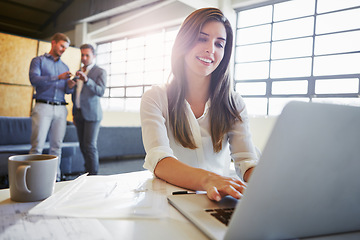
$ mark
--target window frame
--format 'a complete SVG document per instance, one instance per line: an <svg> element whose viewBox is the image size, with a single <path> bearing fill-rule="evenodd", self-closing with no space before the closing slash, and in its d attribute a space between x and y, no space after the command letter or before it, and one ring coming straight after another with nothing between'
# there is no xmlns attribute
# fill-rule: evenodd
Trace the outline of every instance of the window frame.
<svg viewBox="0 0 360 240"><path fill-rule="evenodd" d="M102 105L104 110L117 111L124 111L129 112L133 111L137 112L140 106L130 106L132 101L137 100L140 104L140 99L145 91L155 85L164 83L168 81L170 74L170 69L166 66L168 65L164 60L160 69L154 69L147 71L147 64L151 64L149 60L158 58L163 60L170 59L171 53L171 49L169 50L168 44L173 44L176 34L173 35L174 31L177 33L179 26L173 26L171 27L163 28L153 32L146 32L139 35L129 36L104 42L97 43L97 49L102 45L109 44L108 50L99 52L96 55L108 55L108 60L104 63L97 63L99 66L107 69L107 73L108 81L104 95L101 99ZM142 48L144 52L143 56L137 59L130 59L126 56L121 60L114 62L118 64L120 63L125 65L121 73L113 73L111 68L114 63L112 59L112 54L124 51L125 55L130 51L137 48ZM150 57L146 56L146 48L151 45L146 42L146 37L151 35L162 34L162 43L165 45L162 53L155 57L151 56ZM135 60L141 62L143 70L134 72L128 72L126 68L127 68L129 62L134 62ZM147 83L145 79L147 73L149 74L154 73L158 73L162 74L162 79L159 80L159 83ZM137 83L128 83L128 76L132 74L138 74L142 76L142 79ZM112 44L120 41L125 41L125 48L114 50ZM144 38L141 44L136 46L129 46L129 41L134 40L138 38ZM112 83L114 77L118 77L123 78L124 83L116 85ZM141 88L140 93L135 95L129 94L131 89ZM112 96L113 92L117 90L123 91L117 96ZM112 99L117 99L117 105L116 108L112 102L111 104Z"/></svg>
<svg viewBox="0 0 360 240"><path fill-rule="evenodd" d="M234 66L233 79L234 79L233 86L236 92L236 85L240 83L266 83L266 90L265 94L241 94L246 103L246 99L266 99L266 116L270 115L270 103L271 99L285 98L302 98L306 101L314 101L314 99L345 98L360 98L360 73L350 74L326 75L314 76L314 62L317 56L332 56L348 54L360 54L360 50L356 51L336 53L324 54L315 55L315 41L316 37L329 35L338 33L342 33L360 31L360 28L333 32L328 33L316 34L316 21L318 17L326 14L340 12L355 9L360 9L360 5L355 7L346 8L322 13L316 13L318 0L314 0L315 4L314 14L300 17L277 21L274 21L274 5L280 3L287 2L293 0L273 0L255 4L235 9L236 15L235 45L234 46ZM283 40L273 40L273 28L276 23L288 21L294 19L301 19L312 16L314 17L313 26L313 31L312 35L293 38L290 39L299 39L307 37L312 37L312 46L311 61L311 71L310 76L300 77L283 77L277 78L271 77L271 65L274 61L278 61L280 59L272 59L272 47L274 42L285 41ZM270 52L269 57L267 60L269 65L268 70L268 77L260 79L237 79L236 66L239 64L255 62L255 61L241 62L237 61L238 57L238 53L237 48L243 46L249 46L253 44L238 44L238 33L240 29L244 29L249 27L239 27L239 12L254 9L261 7L269 6L272 5L272 11L271 22L250 26L251 27L270 24L271 28L271 34L269 42L258 42L255 44L264 43L270 43ZM352 78L356 78L359 82L357 92L351 93L328 93L316 94L315 89L316 81L327 79L349 79ZM303 94L273 94L272 91L273 82L290 81L298 81L300 80L306 80L308 83L307 92ZM285 60L304 58L302 57L295 57L293 58L280 58Z"/></svg>

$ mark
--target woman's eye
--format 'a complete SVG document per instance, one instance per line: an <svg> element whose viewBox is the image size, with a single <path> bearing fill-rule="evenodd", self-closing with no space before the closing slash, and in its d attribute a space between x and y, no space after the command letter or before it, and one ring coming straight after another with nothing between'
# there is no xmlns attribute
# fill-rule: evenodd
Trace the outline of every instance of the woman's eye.
<svg viewBox="0 0 360 240"><path fill-rule="evenodd" d="M201 38L201 37L197 40L200 42L206 42L208 40L205 38Z"/></svg>
<svg viewBox="0 0 360 240"><path fill-rule="evenodd" d="M216 43L215 45L220 48L224 48L224 44L222 43Z"/></svg>

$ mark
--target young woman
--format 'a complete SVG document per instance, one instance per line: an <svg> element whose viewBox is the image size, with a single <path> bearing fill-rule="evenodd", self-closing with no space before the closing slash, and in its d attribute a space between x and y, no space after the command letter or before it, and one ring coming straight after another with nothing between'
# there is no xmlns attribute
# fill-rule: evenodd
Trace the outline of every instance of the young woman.
<svg viewBox="0 0 360 240"><path fill-rule="evenodd" d="M143 95L140 109L143 140L146 152L144 167L150 170L158 177L177 186L195 190L205 190L210 199L218 201L225 195L230 195L239 199L247 185L243 182L248 180L254 167L257 163L257 155L249 133L248 120L245 105L240 95L231 90L229 72L229 63L232 51L233 35L230 23L219 9L213 8L205 8L197 10L188 16L182 25L176 38L172 52L172 80L168 85L161 87L154 87ZM234 160L237 173L241 179L228 177L231 158Z"/></svg>

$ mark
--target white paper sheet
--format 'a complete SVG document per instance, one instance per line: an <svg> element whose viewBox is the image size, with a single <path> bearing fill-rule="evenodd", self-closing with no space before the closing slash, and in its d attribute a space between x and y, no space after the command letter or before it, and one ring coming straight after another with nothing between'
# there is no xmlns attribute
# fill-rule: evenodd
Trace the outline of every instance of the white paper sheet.
<svg viewBox="0 0 360 240"><path fill-rule="evenodd" d="M33 202L29 203L20 203L0 205L0 239L3 240L21 240L44 239L61 240L65 239L70 240L109 239L113 239L109 232L106 229L97 219L91 219L60 217L34 216L27 213L29 209L33 208L39 202Z"/></svg>
<svg viewBox="0 0 360 240"><path fill-rule="evenodd" d="M150 191L148 184L153 184L153 178L149 178L144 182L140 182L136 179L132 179L130 175L118 174L120 175L100 176L90 176L82 175L41 203L29 211L30 214L39 215L60 216L79 217L102 218L159 218L166 217L168 213L168 205L166 200L166 196L158 194L154 191Z"/></svg>

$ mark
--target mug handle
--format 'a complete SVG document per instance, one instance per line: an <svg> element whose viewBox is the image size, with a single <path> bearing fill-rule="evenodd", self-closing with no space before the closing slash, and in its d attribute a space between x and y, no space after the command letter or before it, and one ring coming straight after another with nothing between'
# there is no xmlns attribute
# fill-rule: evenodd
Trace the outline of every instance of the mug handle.
<svg viewBox="0 0 360 240"><path fill-rule="evenodd" d="M16 186L19 190L24 192L31 193L31 192L28 188L26 182L26 176L27 170L31 167L28 165L21 165L23 166L19 166L16 171Z"/></svg>

